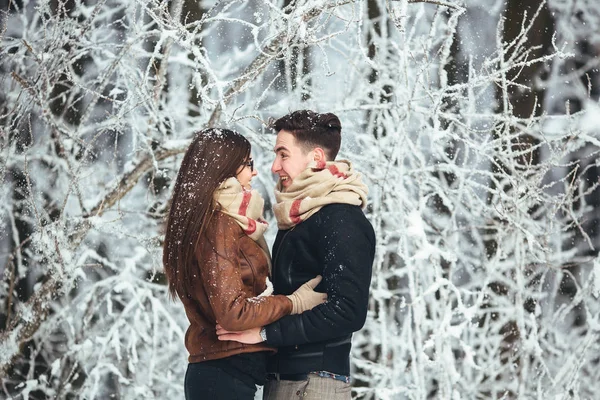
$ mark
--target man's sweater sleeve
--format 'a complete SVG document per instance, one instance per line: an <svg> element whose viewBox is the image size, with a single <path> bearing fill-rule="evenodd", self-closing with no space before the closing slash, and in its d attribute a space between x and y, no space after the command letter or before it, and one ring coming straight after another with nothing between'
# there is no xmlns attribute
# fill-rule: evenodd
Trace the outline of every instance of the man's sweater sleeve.
<svg viewBox="0 0 600 400"><path fill-rule="evenodd" d="M324 214L316 232L312 232L318 251L319 262L323 264L323 281L318 288L324 288L328 296L327 302L301 314L287 316L266 326L267 344L278 347L322 341L346 335L361 329L365 322L368 307L370 283L375 250L375 237L373 229L359 207L343 205L330 206Z"/></svg>

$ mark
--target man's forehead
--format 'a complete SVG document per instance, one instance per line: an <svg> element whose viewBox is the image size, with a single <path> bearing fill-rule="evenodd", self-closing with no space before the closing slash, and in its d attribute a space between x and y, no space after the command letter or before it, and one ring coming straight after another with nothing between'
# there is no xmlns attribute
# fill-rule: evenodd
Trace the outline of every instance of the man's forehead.
<svg viewBox="0 0 600 400"><path fill-rule="evenodd" d="M276 152L280 150L289 150L290 145L289 147L288 143L286 143L282 141L278 141L275 143L274 150Z"/></svg>
<svg viewBox="0 0 600 400"><path fill-rule="evenodd" d="M283 150L285 150L290 151L290 150L295 144L295 140L293 135L289 134L286 133L288 132L280 132L277 136L276 142L273 150L276 152Z"/></svg>

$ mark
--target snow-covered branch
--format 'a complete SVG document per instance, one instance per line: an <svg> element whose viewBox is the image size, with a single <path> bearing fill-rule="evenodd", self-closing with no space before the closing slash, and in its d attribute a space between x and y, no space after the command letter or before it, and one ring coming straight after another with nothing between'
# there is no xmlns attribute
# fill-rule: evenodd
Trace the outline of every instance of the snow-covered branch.
<svg viewBox="0 0 600 400"><path fill-rule="evenodd" d="M489 0L463 1L315 0L250 2L106 0L93 3L62 1L13 3L2 14L0 56L0 264L4 278L0 286L0 368L3 372L1 394L15 398L181 398L186 355L182 338L187 325L181 306L168 300L161 260L164 218L180 160L194 131L210 126L228 126L250 138L259 175L254 182L266 197L266 216L272 219L273 178L268 174L274 137L266 132L267 121L300 107L335 113L342 119L344 138L340 157L350 159L370 186L368 216L377 230L377 252L367 324L353 338L353 392L356 398L503 398L593 397L599 374L595 365L598 355L600 274L598 220L599 158L597 21L584 2L551 0L510 22L504 3ZM531 45L535 19L547 14L545 6L553 11L556 24L549 49ZM518 112L522 94L531 95L533 110ZM508 23L519 28L508 38Z"/></svg>

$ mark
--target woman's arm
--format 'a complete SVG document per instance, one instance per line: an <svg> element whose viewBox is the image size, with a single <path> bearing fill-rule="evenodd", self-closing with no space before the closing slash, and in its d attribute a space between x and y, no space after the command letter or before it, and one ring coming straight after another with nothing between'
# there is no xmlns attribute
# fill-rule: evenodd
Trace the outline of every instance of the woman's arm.
<svg viewBox="0 0 600 400"><path fill-rule="evenodd" d="M210 228L196 246L196 256L199 264L200 276L203 286L197 289L205 292L217 322L226 329L236 331L262 326L273 322L292 312L292 301L285 296L280 295L272 296L248 297L243 287L239 261L239 244L242 233L240 227L230 218L217 211L212 219Z"/></svg>

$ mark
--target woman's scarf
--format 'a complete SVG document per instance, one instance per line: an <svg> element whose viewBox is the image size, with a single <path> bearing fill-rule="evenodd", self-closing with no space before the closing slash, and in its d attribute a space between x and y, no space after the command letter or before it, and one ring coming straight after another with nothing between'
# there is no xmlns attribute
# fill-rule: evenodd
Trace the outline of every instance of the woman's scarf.
<svg viewBox="0 0 600 400"><path fill-rule="evenodd" d="M264 200L257 190L245 190L235 177L231 177L222 183L215 192L214 198L220 205L223 213L233 218L242 228L249 237L258 242L264 241L263 235L268 226L267 222L262 218L264 204Z"/></svg>
<svg viewBox="0 0 600 400"><path fill-rule="evenodd" d="M367 200L368 188L361 182L361 174L353 170L351 163L346 160L331 162L322 161L310 163L308 167L296 177L288 188L284 188L280 181L275 190L276 203L273 208L279 229L288 229L305 220L317 212L325 205L339 203L355 205L365 208Z"/></svg>
<svg viewBox="0 0 600 400"><path fill-rule="evenodd" d="M214 194L214 199L221 205L221 212L231 217L240 225L244 232L258 244L265 254L267 260L269 271L271 271L271 259L268 246L264 237L264 233L269 224L263 219L263 214L264 200L257 190L245 190L235 177L231 177L222 183L217 189ZM259 296L267 296L273 294L273 287L268 277L266 277L266 289Z"/></svg>

